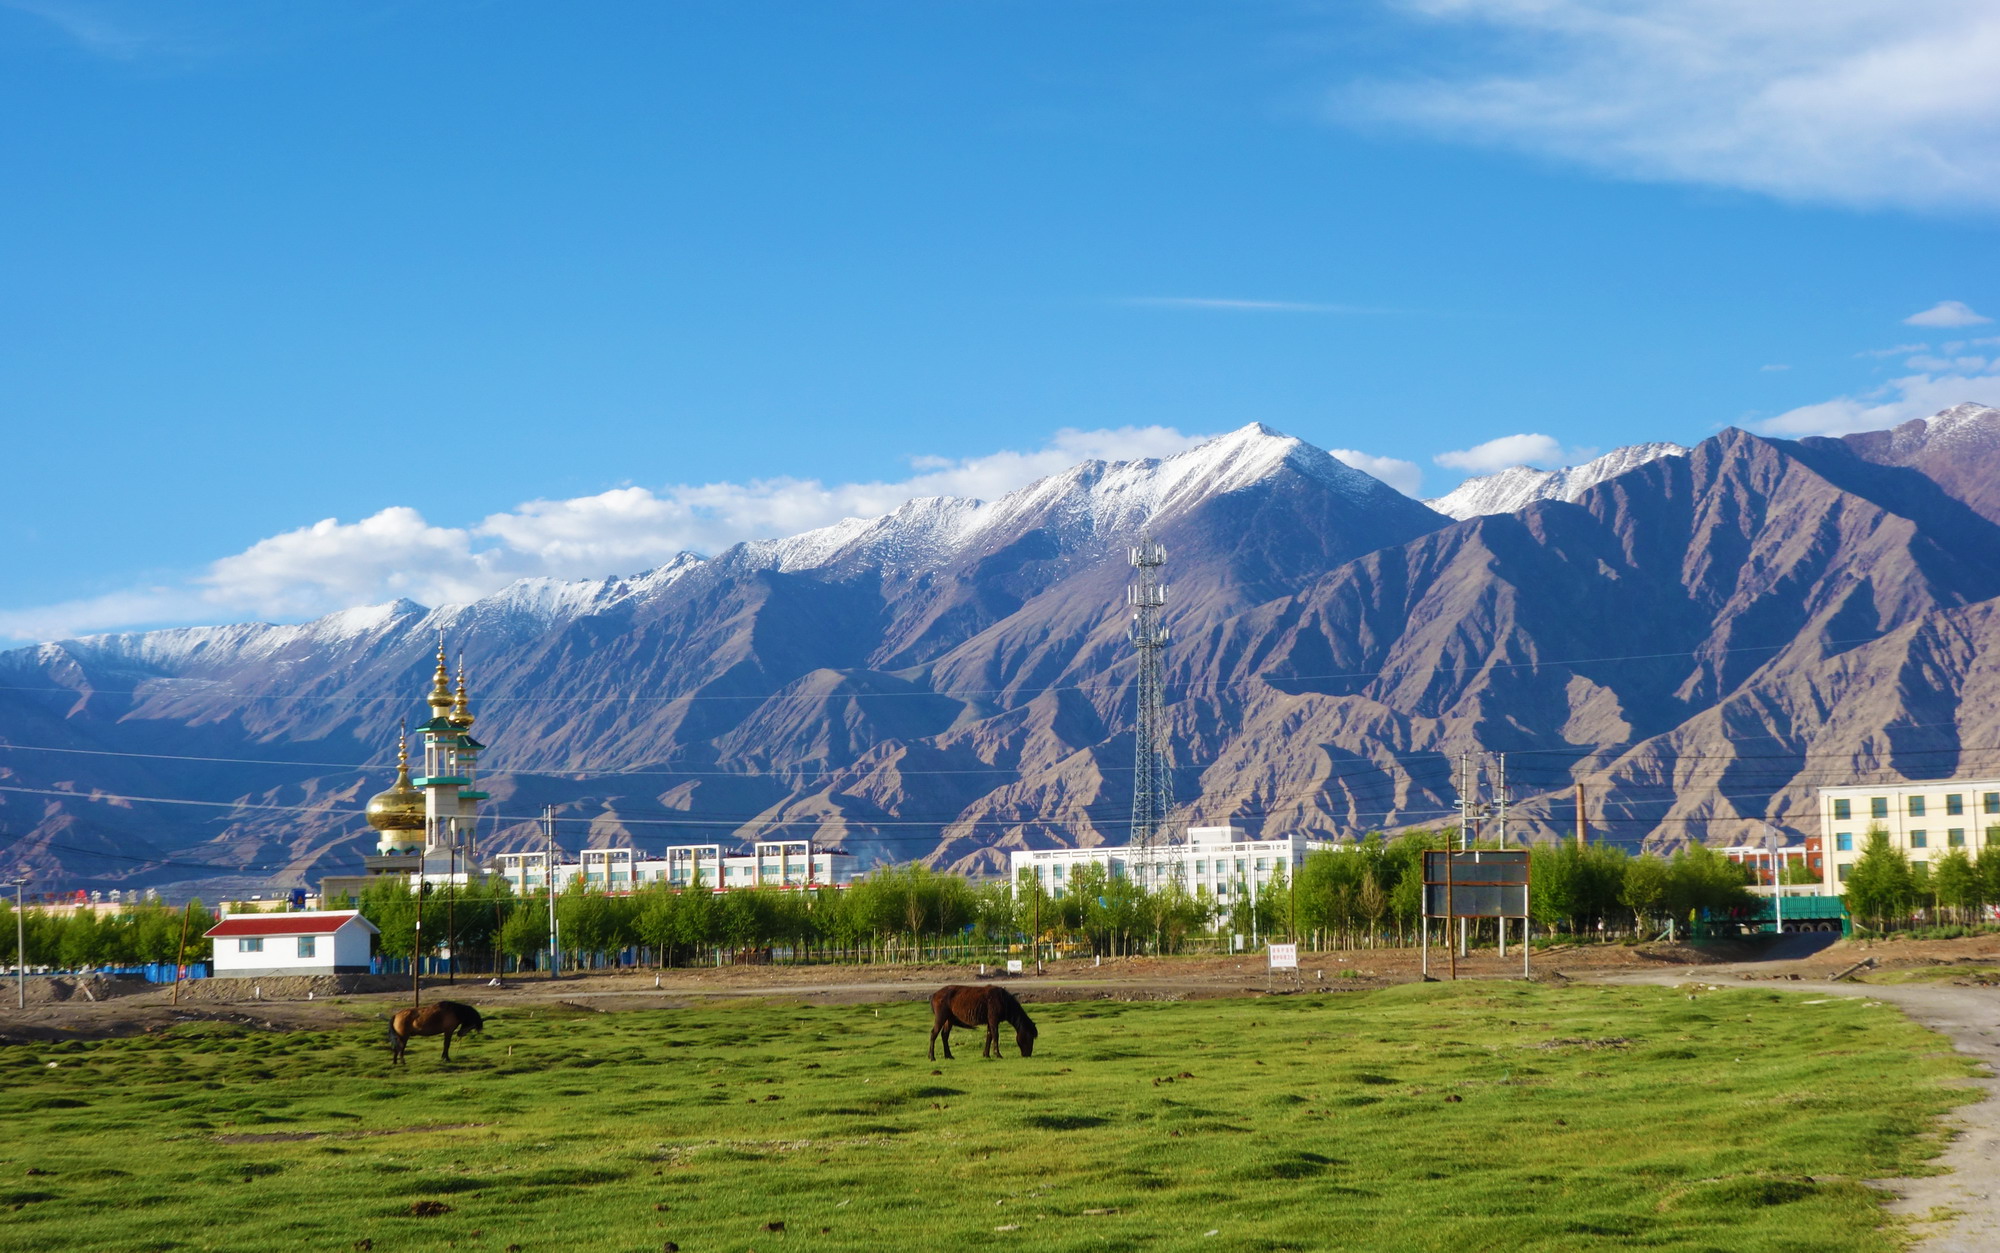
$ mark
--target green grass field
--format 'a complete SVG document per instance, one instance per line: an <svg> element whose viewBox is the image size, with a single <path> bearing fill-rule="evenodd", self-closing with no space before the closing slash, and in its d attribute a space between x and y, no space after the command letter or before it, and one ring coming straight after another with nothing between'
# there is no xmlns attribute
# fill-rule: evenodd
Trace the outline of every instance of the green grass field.
<svg viewBox="0 0 2000 1253"><path fill-rule="evenodd" d="M981 1061L977 1037L959 1031L957 1061L926 1061L927 1009L917 1005L812 1008L776 1003L669 1012L498 1014L444 1066L434 1039L413 1043L407 1068L391 1070L381 1024L292 1035L209 1029L151 1038L0 1050L0 1247L11 1249L315 1248L548 1250L947 1249L1793 1250L1893 1249L1900 1238L1860 1180L1907 1173L1937 1148L1934 1118L1970 1094L1949 1082L1970 1069L1944 1042L1886 1007L1773 993L1464 983L1250 1001L1031 1005L1043 1032L1034 1058Z"/></svg>

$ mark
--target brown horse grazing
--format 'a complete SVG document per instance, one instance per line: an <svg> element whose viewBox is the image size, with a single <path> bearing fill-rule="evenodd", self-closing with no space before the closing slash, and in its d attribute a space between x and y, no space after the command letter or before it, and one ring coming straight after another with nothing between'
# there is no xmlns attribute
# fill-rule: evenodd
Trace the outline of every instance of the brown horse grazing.
<svg viewBox="0 0 2000 1253"><path fill-rule="evenodd" d="M461 1037L483 1029L483 1020L478 1011L464 1004L451 1001L440 1001L427 1005L402 1009L395 1013L390 1022L389 1030L392 1046L392 1064L404 1063L405 1049L410 1036L444 1035L442 1060L449 1062L449 1046L454 1034Z"/></svg>
<svg viewBox="0 0 2000 1253"><path fill-rule="evenodd" d="M942 1034L946 1059L953 1059L949 1034L955 1025L973 1029L983 1026L987 1032L981 1056L1001 1057L999 1026L1004 1020L1015 1028L1018 1049L1022 1057L1031 1057L1038 1030L1015 997L1003 987L951 985L941 988L930 997L934 1020L931 1036L930 1057L935 1060L938 1039Z"/></svg>

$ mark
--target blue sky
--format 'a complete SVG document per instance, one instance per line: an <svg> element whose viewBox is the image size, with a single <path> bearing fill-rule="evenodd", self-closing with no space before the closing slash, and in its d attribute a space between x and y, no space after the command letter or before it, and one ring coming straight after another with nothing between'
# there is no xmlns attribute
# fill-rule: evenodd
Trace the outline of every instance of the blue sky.
<svg viewBox="0 0 2000 1253"><path fill-rule="evenodd" d="M600 4L0 0L0 412L12 472L0 508L0 638L18 640L167 623L296 618L385 598L466 599L522 574L592 577L888 507L919 491L992 495L1085 456L1156 455L1255 420L1333 450L1425 497L1524 452L1549 465L1647 439L1693 442L1728 424L1788 436L1883 426L1966 400L2000 404L1994 226L2000 198L2000 12L1981 0L1748 6L1711 0L1199 0L654 1Z"/></svg>

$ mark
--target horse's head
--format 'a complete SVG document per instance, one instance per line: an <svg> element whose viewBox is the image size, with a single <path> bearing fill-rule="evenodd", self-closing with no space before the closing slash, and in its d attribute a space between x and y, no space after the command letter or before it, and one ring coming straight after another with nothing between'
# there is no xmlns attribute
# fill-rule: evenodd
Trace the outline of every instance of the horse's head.
<svg viewBox="0 0 2000 1253"><path fill-rule="evenodd" d="M472 1033L483 1031L484 1024L481 1015L473 1008L462 1005L458 1007L460 1022L457 1033L460 1038Z"/></svg>
<svg viewBox="0 0 2000 1253"><path fill-rule="evenodd" d="M1021 1057L1031 1057L1038 1031L1032 1020L1022 1013L1014 1025L1017 1033L1017 1045Z"/></svg>

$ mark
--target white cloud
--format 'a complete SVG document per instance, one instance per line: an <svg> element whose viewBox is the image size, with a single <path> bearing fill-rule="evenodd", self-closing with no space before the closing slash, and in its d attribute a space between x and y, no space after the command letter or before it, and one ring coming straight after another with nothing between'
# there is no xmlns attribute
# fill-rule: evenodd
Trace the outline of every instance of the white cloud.
<svg viewBox="0 0 2000 1253"><path fill-rule="evenodd" d="M1564 461L1562 446L1554 438L1544 434L1517 434L1494 439L1468 449L1444 452L1432 458L1440 466L1476 473L1489 473L1524 464L1559 465Z"/></svg>
<svg viewBox="0 0 2000 1253"><path fill-rule="evenodd" d="M402 596L429 605L475 600L523 577L591 578L652 568L685 551L712 552L744 540L791 535L851 517L885 514L913 497L944 495L993 498L1088 459L1120 460L1168 456L1194 446L1206 438L1159 426L1057 431L1042 448L957 459L913 457L911 475L894 481L825 484L817 480L787 478L650 488L627 486L581 498L530 501L466 527L436 526L411 507L391 507L352 524L329 519L263 540L214 563L183 586L152 586L0 614L0 638L49 639L140 624L201 621L247 616L293 620Z"/></svg>
<svg viewBox="0 0 2000 1253"><path fill-rule="evenodd" d="M1760 367L1760 372L1778 372L1789 371L1792 367L1788 364L1773 363L1764 365Z"/></svg>
<svg viewBox="0 0 2000 1253"><path fill-rule="evenodd" d="M1349 449L1329 449L1330 455L1347 465L1368 474L1405 495L1417 498L1422 476L1422 469L1416 463L1396 458L1373 455Z"/></svg>
<svg viewBox="0 0 2000 1253"><path fill-rule="evenodd" d="M1927 351L1931 345L1925 343L1911 343L1895 345L1885 348L1861 351L1854 355L1858 358L1878 358L1896 356Z"/></svg>
<svg viewBox="0 0 2000 1253"><path fill-rule="evenodd" d="M1955 300L1944 300L1930 308L1905 318L1904 323L1908 325L1928 327L1951 328L1991 323L1993 319L1979 314L1963 302Z"/></svg>
<svg viewBox="0 0 2000 1253"><path fill-rule="evenodd" d="M1839 435L1853 432L1885 429L1915 418L1928 417L1960 403L2000 404L2000 375L1989 373L1977 375L1923 373L1896 379L1869 393L1858 396L1845 396L1796 408L1756 425L1761 433L1791 438L1815 435Z"/></svg>
<svg viewBox="0 0 2000 1253"><path fill-rule="evenodd" d="M1445 136L1547 154L1624 177L1732 187L1794 200L1939 209L2000 206L2000 32L2000 8L1987 0L1816 0L1812 3L1744 3L1740 0L1401 0L1402 9L1425 20L1476 27L1470 70L1453 64L1437 74L1361 84L1339 92L1334 107L1341 121L1388 120Z"/></svg>

